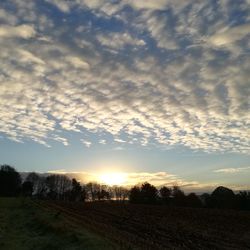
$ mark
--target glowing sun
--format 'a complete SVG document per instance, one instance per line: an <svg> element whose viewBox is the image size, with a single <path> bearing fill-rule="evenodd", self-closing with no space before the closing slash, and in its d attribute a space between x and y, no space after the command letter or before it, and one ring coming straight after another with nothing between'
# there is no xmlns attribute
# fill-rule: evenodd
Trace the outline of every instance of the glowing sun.
<svg viewBox="0 0 250 250"><path fill-rule="evenodd" d="M126 174L124 173L103 173L105 174L101 174L99 178L101 183L103 183L107 185L113 186L114 185L123 185L125 183L126 179Z"/></svg>

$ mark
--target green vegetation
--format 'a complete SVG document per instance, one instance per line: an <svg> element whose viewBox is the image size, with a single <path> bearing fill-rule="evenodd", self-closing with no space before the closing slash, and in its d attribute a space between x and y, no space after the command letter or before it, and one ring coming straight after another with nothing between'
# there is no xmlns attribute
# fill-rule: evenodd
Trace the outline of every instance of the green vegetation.
<svg viewBox="0 0 250 250"><path fill-rule="evenodd" d="M10 250L47 249L54 250L58 249L62 250L65 249L69 250L84 249L118 249L114 245L107 240L100 237L86 230L78 223L71 221L55 210L47 210L43 209L35 203L27 198L0 198L0 249L5 250Z"/></svg>

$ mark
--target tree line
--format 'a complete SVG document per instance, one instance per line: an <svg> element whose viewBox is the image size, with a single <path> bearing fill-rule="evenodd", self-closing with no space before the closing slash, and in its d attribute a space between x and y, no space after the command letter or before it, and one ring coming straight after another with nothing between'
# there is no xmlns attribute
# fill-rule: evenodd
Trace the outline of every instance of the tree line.
<svg viewBox="0 0 250 250"><path fill-rule="evenodd" d="M186 194L177 186L169 187L164 186L158 189L154 186L147 182L133 187L129 189L121 186L112 186L104 185L94 182L90 182L83 185L78 181L75 178L71 179L68 176L55 174L46 176L40 175L34 172L28 174L26 178L22 180L21 175L12 167L8 165L2 165L0 168L0 196L9 197L21 196L38 198L39 199L45 199L78 202L93 201L110 201L129 202L133 204L139 204L162 205L186 207L203 207L210 208L231 209L250 210L250 192L242 191L236 194L231 189L221 186L216 188L211 194L205 193L199 196L194 193Z"/></svg>
<svg viewBox="0 0 250 250"><path fill-rule="evenodd" d="M97 201L110 200L123 201L128 200L129 190L123 187L119 186L112 186L104 185L94 182L90 182L84 185L80 185L82 184L74 178L70 179L67 175L54 174L46 176L38 174L34 172L29 173L26 178L22 181L21 175L12 167L8 165L2 165L0 168L0 196L11 197L20 195L23 196L28 196L41 199L46 199L68 201Z"/></svg>

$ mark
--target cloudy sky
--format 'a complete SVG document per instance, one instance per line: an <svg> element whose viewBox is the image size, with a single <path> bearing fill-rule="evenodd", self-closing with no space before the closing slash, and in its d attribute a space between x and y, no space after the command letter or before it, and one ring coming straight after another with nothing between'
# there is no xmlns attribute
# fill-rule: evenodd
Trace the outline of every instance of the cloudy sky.
<svg viewBox="0 0 250 250"><path fill-rule="evenodd" d="M1 0L0 8L0 162L13 165L20 171L46 171L91 173L100 171L123 172L128 173L130 179L147 180L157 184L177 182L181 185L196 188L213 186L221 184L236 188L250 188L250 0L135 0Z"/></svg>

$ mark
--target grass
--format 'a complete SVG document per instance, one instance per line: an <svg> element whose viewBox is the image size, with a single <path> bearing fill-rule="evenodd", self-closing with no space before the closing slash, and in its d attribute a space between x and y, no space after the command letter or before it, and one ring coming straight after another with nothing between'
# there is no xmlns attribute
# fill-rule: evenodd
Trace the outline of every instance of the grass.
<svg viewBox="0 0 250 250"><path fill-rule="evenodd" d="M56 210L46 210L36 205L31 200L22 198L0 198L0 250L34 250L32 249L40 250L44 249L57 250L72 250L83 249L90 250L101 249L105 250L114 249L119 249L115 245L108 240L87 230L80 224L69 220Z"/></svg>

